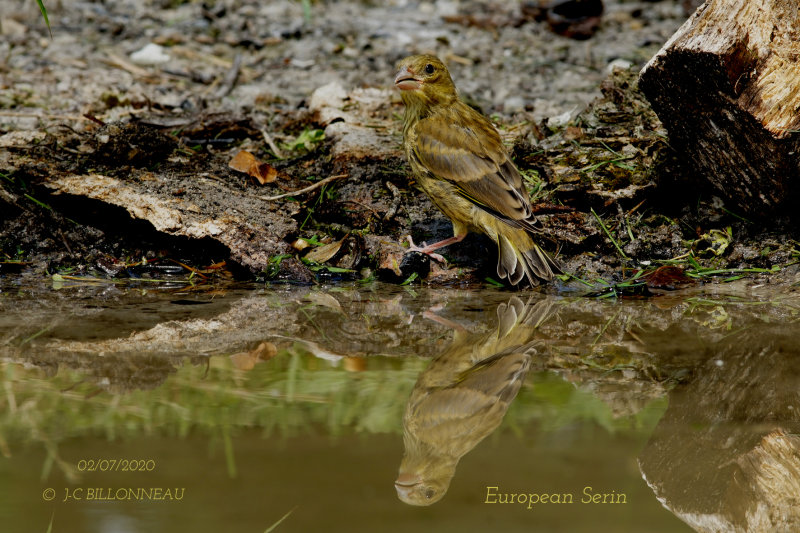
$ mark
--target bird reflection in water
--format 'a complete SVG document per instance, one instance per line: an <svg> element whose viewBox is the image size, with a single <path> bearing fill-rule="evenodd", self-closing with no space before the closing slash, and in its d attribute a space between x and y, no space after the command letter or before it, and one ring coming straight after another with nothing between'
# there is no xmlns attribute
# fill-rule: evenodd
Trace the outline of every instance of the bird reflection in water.
<svg viewBox="0 0 800 533"><path fill-rule="evenodd" d="M497 307L498 324L495 330L479 335L457 330L453 341L420 375L410 396L403 419L405 452L395 484L399 499L408 504L424 506L433 504L445 496L460 459L497 428L524 381L536 349L534 335L537 327L550 316L554 300L546 299L534 304L525 304L517 296Z"/></svg>

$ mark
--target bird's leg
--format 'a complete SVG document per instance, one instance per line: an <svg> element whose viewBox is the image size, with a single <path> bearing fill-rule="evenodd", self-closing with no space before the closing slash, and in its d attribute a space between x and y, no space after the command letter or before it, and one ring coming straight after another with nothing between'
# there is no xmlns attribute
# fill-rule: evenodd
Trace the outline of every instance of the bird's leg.
<svg viewBox="0 0 800 533"><path fill-rule="evenodd" d="M439 254L433 253L437 249L462 241L466 236L466 232L447 239L442 240L432 244L428 245L424 242L422 244L422 248L415 245L411 236L407 236L407 240L409 244L408 250L423 253L435 260L439 262L445 262L444 257Z"/></svg>
<svg viewBox="0 0 800 533"><path fill-rule="evenodd" d="M426 244L425 242L422 243L422 247L417 246L413 241L412 237L409 234L407 237L408 244L409 242L408 252L416 252L423 253L427 255L438 262L443 263L446 261L442 255L432 252Z"/></svg>

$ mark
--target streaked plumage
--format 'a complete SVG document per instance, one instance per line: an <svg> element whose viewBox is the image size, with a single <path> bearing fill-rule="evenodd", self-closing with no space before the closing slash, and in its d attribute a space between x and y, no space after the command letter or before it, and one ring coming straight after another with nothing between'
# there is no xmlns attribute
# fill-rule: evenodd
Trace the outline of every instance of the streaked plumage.
<svg viewBox="0 0 800 533"><path fill-rule="evenodd" d="M516 286L525 277L533 286L540 280L550 280L561 271L556 262L538 247L530 236L538 231L528 195L518 171L509 157L498 132L486 118L460 100L447 68L437 57L429 55L416 55L399 61L395 83L406 106L403 131L405 152L418 185L453 223L454 237L419 249L426 253L461 240L470 230L486 234L498 245L497 275Z"/></svg>
<svg viewBox="0 0 800 533"><path fill-rule="evenodd" d="M514 297L497 308L498 324L496 329L484 334L472 334L457 330L453 342L420 374L408 401L403 419L405 451L395 485L399 499L411 505L429 505L441 499L447 491L460 459L497 428L524 381L530 366L536 342L534 338L536 328L552 314L553 300L544 300L532 306Z"/></svg>

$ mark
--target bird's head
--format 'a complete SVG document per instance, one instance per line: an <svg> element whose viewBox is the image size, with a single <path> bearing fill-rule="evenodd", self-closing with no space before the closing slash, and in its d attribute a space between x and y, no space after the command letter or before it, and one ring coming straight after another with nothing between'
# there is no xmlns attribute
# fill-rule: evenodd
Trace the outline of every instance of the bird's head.
<svg viewBox="0 0 800 533"><path fill-rule="evenodd" d="M426 479L411 473L401 473L395 482L395 486L399 499L405 503L410 505L421 506L428 506L440 500L447 492L453 475L456 471L452 470L437 478Z"/></svg>
<svg viewBox="0 0 800 533"><path fill-rule="evenodd" d="M406 450L400 465L398 477L395 482L395 489L400 500L410 505L423 506L428 506L442 499L447 492L451 481L454 476L460 456L453 456L449 449L443 452L438 447L447 447L449 443L445 436L444 442L435 443L422 441L406 429L404 431L404 443ZM439 429L432 441L447 430Z"/></svg>
<svg viewBox="0 0 800 533"><path fill-rule="evenodd" d="M397 73L395 79L395 85L401 92L401 96L406 105L415 105L432 106L442 104L447 105L458 99L457 91L447 68L441 60L432 55L414 55L401 60L397 65Z"/></svg>

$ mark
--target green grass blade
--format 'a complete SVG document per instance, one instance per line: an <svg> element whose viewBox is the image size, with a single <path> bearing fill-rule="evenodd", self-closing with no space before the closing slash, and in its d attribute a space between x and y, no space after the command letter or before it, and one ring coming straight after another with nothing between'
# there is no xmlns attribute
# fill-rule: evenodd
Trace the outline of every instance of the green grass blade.
<svg viewBox="0 0 800 533"><path fill-rule="evenodd" d="M601 219L594 210L595 209L591 208L591 212L600 225L603 230L619 253L623 260L627 260L629 259L623 251L606 226Z"/></svg>
<svg viewBox="0 0 800 533"><path fill-rule="evenodd" d="M270 533L281 523L287 518L288 518L293 511L298 507L296 505L294 508L290 509L287 513L271 526L267 529L266 529L264 533Z"/></svg>
<svg viewBox="0 0 800 533"><path fill-rule="evenodd" d="M49 32L51 38L52 40L52 32L47 12L42 0L36 0L41 12Z"/></svg>

